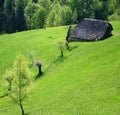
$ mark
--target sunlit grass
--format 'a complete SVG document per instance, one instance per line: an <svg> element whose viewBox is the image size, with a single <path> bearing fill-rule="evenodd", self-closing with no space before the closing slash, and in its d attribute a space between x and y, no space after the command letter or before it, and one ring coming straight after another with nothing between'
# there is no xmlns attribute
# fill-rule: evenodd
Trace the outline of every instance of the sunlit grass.
<svg viewBox="0 0 120 115"><path fill-rule="evenodd" d="M120 58L120 22L111 22L114 28L113 32L113 36L105 40L96 42L78 42L70 43L70 51L64 50L64 57L62 60L58 59L59 54L59 50L57 50L56 46L57 42L65 39L67 30L67 27L48 28L44 30L43 29L39 30L35 30L24 32L8 35L0 35L0 62L1 84L4 82L3 77L5 70L11 68L16 56L16 54L20 52L25 55L29 61L29 57L28 55L30 51L34 51L36 54L36 60L42 60L43 64L43 72L49 66L53 57L54 57L55 63L51 66L50 66L49 70L45 72L42 77L33 82L33 89L28 100L24 104L25 109L26 113L34 115L38 114L46 115L50 114L51 115L75 115L79 114L92 115L118 115L120 110ZM3 115L14 115L20 114L20 110L18 106L14 105L8 98L9 97L0 98L0 113ZM34 67L30 69L34 74L34 78L37 74L37 69L38 68ZM3 95L4 89L2 85L0 88L0 95Z"/></svg>

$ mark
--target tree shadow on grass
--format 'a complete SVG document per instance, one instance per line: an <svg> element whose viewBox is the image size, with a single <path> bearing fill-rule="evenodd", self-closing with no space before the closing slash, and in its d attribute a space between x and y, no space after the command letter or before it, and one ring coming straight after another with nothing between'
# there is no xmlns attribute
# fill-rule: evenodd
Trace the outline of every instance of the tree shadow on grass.
<svg viewBox="0 0 120 115"><path fill-rule="evenodd" d="M48 68L45 69L43 73L42 71L42 74L37 74L35 77L34 81L38 80L39 79L45 75L48 70L49 72L49 70L52 66L52 65L51 63L48 67ZM67 59L67 57L62 57L61 59L60 55L56 60L53 60L55 61L52 63L57 65L64 62L65 59Z"/></svg>
<svg viewBox="0 0 120 115"><path fill-rule="evenodd" d="M63 63L65 59L67 59L67 57L65 57L65 56L61 58L60 56L53 62L56 64Z"/></svg>
<svg viewBox="0 0 120 115"><path fill-rule="evenodd" d="M70 48L66 50L71 51L72 51L80 46L78 45L74 46L68 47Z"/></svg>
<svg viewBox="0 0 120 115"><path fill-rule="evenodd" d="M34 81L42 77L43 77L43 71L42 74L37 74L35 77Z"/></svg>

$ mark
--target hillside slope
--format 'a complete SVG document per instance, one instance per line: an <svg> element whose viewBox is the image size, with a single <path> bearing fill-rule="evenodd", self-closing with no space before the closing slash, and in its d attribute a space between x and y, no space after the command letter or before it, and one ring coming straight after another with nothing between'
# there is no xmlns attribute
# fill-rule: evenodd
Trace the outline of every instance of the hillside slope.
<svg viewBox="0 0 120 115"><path fill-rule="evenodd" d="M37 30L25 32L18 33L9 35L0 35L0 71L1 75L5 74L5 70L12 67L12 64L15 59L16 53L20 52L27 56L30 51L36 52L37 58L42 60L44 65L43 72L48 67L51 61L51 57L54 56L55 63L45 73L42 77L33 82L33 89L31 93L30 98L24 104L26 113L36 115L36 114L41 115L62 115L60 114L69 115L74 115L78 114L89 115L118 115L120 110L120 58L119 60L120 54L120 22L111 22L114 29L112 37L103 41L95 42L78 42L70 43L70 51L65 50L64 54L64 58L61 60L58 58L59 52L56 48L56 43L61 40L65 39L67 29L65 27L49 28L45 30ZM6 97L0 99L0 113L7 115L15 115L20 114L20 110L18 106L15 105ZM31 69L36 76L37 73L37 69L35 67L31 68ZM0 95L2 95L4 91L3 86L0 89ZM3 81L3 77L1 76L1 85Z"/></svg>

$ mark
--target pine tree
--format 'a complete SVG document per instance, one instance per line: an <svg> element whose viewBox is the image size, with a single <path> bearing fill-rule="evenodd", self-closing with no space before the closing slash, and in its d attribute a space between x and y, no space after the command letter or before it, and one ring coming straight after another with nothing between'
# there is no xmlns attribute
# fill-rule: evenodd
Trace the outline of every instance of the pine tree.
<svg viewBox="0 0 120 115"><path fill-rule="evenodd" d="M4 9L3 4L4 6L4 0L0 0L0 33L2 33L3 29L3 22L4 12L3 14Z"/></svg>
<svg viewBox="0 0 120 115"><path fill-rule="evenodd" d="M16 18L15 16L16 21L15 19L16 25L16 30L18 31L22 31L26 29L26 24L24 14L24 4L23 0L19 0L17 5L16 12Z"/></svg>
<svg viewBox="0 0 120 115"><path fill-rule="evenodd" d="M15 32L15 0L5 0L4 10L5 14L4 21L4 28L5 32L10 33L11 33Z"/></svg>

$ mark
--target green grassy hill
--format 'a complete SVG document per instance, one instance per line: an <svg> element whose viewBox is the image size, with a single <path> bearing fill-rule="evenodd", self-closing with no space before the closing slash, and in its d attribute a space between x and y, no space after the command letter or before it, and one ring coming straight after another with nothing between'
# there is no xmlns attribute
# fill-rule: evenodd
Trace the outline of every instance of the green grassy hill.
<svg viewBox="0 0 120 115"><path fill-rule="evenodd" d="M120 22L111 22L114 29L113 36L105 40L96 42L76 42L70 43L70 51L64 50L64 57L61 61L58 57L59 55L59 50L57 50L56 45L58 41L64 40L67 32L67 27L48 28L44 30L35 30L8 35L1 35L0 38L0 85L1 83L0 90L0 96L4 95L4 89L3 85L4 83L3 76L6 69L10 69L12 66L16 56L19 52L25 55L29 61L28 55L30 51L35 51L37 60L42 60L43 64L43 71L46 71L42 77L33 82L33 89L28 100L24 102L25 112L31 115L120 115ZM7 96L3 98L0 98L0 114L5 115L17 115L21 114L19 107L10 101ZM50 67L48 71L45 70L49 67L52 57L54 57L55 63ZM31 68L34 74L33 79L37 74L37 70L36 66Z"/></svg>

